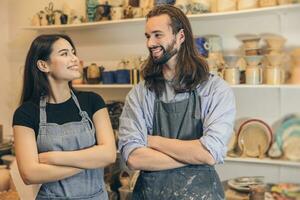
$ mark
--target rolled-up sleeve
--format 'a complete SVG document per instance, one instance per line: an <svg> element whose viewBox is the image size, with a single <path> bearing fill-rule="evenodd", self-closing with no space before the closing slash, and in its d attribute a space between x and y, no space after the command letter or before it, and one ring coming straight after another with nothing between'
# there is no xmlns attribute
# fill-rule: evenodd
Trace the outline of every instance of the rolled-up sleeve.
<svg viewBox="0 0 300 200"><path fill-rule="evenodd" d="M203 124L203 135L200 139L201 142L205 147L211 154L217 163L223 163L226 156L227 148L227 144L233 132L233 126L235 118L236 110L235 99L234 94L231 88L225 84L221 84L221 88L216 89L213 93L203 98L202 105L205 109Z"/></svg>
<svg viewBox="0 0 300 200"><path fill-rule="evenodd" d="M146 146L147 142L147 129L144 115L142 105L143 104L142 99L143 93L140 85L136 85L128 94L126 98L125 104L120 119L119 133L119 137L118 148L123 158L127 162L129 156L132 151L137 148Z"/></svg>

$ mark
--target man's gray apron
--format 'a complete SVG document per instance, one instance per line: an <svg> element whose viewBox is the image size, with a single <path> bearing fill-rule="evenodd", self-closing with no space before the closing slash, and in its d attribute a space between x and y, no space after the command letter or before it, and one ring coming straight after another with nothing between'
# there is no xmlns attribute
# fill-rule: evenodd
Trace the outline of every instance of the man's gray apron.
<svg viewBox="0 0 300 200"><path fill-rule="evenodd" d="M78 150L94 146L96 143L94 126L86 111L82 111L78 101L72 90L71 95L79 111L79 114L82 118L82 120L77 122L70 122L60 125L53 123L47 123L46 110L46 98L41 98L40 103L40 122L39 133L37 139L38 153L53 151L71 151ZM88 200L108 200L108 198L103 178L103 168L97 169L86 169L77 174L59 181L51 182L43 184L42 185L36 199L39 200L73 199Z"/></svg>
<svg viewBox="0 0 300 200"><path fill-rule="evenodd" d="M159 171L141 171L141 172L133 192L133 200L217 200L224 199L224 192L218 176L213 166L202 164L204 165L190 165L183 167L174 169ZM183 140L190 140L199 139L203 134L203 130L201 116L201 110L200 99L195 91L190 93L189 98L178 102L170 103L164 103L156 97L154 108L154 114L153 135L158 135L169 138L175 138Z"/></svg>

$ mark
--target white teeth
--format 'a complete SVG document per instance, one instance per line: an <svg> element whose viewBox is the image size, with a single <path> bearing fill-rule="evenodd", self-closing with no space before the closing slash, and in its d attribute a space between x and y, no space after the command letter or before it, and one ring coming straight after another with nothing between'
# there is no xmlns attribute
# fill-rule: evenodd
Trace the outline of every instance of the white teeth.
<svg viewBox="0 0 300 200"><path fill-rule="evenodd" d="M79 70L79 67L77 66L71 66L69 67L68 68L68 69L75 70Z"/></svg>

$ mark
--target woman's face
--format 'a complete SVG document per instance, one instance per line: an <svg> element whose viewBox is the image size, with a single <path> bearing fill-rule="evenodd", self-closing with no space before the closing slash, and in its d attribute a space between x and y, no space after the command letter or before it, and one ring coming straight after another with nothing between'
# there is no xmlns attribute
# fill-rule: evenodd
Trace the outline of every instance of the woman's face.
<svg viewBox="0 0 300 200"><path fill-rule="evenodd" d="M48 73L50 77L57 81L70 81L81 77L81 71L79 65L79 60L77 56L75 54L75 49L73 49L72 45L66 40L62 38L61 38L54 43L52 47L52 52L50 55L49 61L47 62L49 69L49 73Z"/></svg>

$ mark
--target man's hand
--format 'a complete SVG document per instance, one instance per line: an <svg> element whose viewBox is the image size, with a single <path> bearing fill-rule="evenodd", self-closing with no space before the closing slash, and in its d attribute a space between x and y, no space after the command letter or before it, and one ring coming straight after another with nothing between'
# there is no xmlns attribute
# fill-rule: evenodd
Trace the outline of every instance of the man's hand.
<svg viewBox="0 0 300 200"><path fill-rule="evenodd" d="M161 139L161 136L158 136L148 135L148 147L154 149L155 149L155 145L157 145Z"/></svg>
<svg viewBox="0 0 300 200"><path fill-rule="evenodd" d="M40 163L49 164L55 164L55 160L56 156L57 153L54 151L50 151L52 152L46 152L38 154L39 161Z"/></svg>

